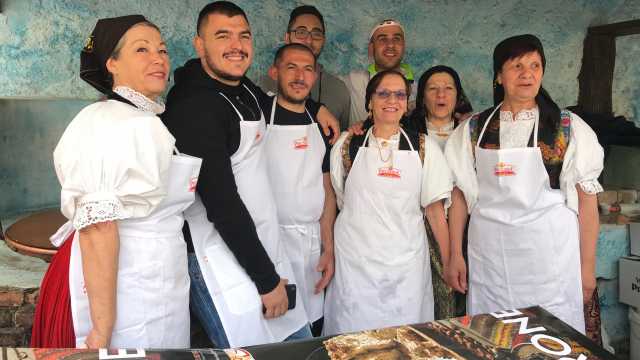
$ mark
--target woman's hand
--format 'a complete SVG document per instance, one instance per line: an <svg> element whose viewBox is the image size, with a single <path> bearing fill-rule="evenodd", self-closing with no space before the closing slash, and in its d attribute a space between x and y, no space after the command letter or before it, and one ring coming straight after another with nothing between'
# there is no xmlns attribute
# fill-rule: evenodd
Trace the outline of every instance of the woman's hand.
<svg viewBox="0 0 640 360"><path fill-rule="evenodd" d="M464 294L467 290L467 281L466 264L462 254L452 254L448 263L444 268L445 276L445 280L450 287L459 292Z"/></svg>
<svg viewBox="0 0 640 360"><path fill-rule="evenodd" d="M325 135L330 136L332 130L333 135L329 142L332 146L338 139L341 133L339 123L338 121L324 105L320 107L317 116L317 121L321 126Z"/></svg>
<svg viewBox="0 0 640 360"><path fill-rule="evenodd" d="M366 132L363 129L363 127L364 121L358 121L353 124L348 128L348 132L352 134L353 135L362 135Z"/></svg>
<svg viewBox="0 0 640 360"><path fill-rule="evenodd" d="M92 328L87 336L85 340L85 344L87 348L92 349L108 348L110 341L110 334L104 334L94 328Z"/></svg>

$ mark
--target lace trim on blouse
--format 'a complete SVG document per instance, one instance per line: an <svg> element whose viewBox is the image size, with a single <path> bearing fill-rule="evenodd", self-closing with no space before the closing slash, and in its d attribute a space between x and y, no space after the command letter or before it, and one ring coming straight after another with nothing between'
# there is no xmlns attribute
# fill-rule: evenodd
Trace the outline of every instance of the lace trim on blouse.
<svg viewBox="0 0 640 360"><path fill-rule="evenodd" d="M120 202L114 199L115 200L103 200L82 202L78 204L73 221L74 228L78 230L90 225L102 222L126 219L128 217Z"/></svg>
<svg viewBox="0 0 640 360"><path fill-rule="evenodd" d="M162 114L165 110L165 105L159 98L157 102L150 99L144 95L128 87L124 86L117 86L112 90L117 94L128 100L140 109L146 111L151 112L155 114Z"/></svg>
<svg viewBox="0 0 640 360"><path fill-rule="evenodd" d="M515 119L511 111L500 111L500 148L505 149L511 148L526 147L528 143L531 133L534 128L535 122L539 114L538 107L532 109L522 110L516 114Z"/></svg>
<svg viewBox="0 0 640 360"><path fill-rule="evenodd" d="M604 191L604 190L600 183L596 180L584 180L586 181L582 181L578 182L578 184L582 190L583 191L588 194L593 195Z"/></svg>

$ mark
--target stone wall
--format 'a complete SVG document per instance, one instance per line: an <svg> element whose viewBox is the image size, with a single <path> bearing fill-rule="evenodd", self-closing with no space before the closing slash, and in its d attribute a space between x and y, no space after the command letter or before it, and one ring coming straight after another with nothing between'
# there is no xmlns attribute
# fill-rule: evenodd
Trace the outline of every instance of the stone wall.
<svg viewBox="0 0 640 360"><path fill-rule="evenodd" d="M2 286L0 289L0 346L19 347L28 347L30 340L35 306L39 292L37 288L30 288L26 289Z"/></svg>

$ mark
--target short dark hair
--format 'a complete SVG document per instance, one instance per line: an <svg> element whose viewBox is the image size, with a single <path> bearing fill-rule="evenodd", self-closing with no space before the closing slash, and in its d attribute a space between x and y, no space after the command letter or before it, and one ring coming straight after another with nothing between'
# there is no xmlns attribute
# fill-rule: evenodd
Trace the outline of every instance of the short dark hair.
<svg viewBox="0 0 640 360"><path fill-rule="evenodd" d="M307 52L313 57L314 61L314 67L316 64L316 58L311 49L304 44L294 43L290 43L282 46L276 51L273 63L274 67L278 65L287 50L299 50Z"/></svg>
<svg viewBox="0 0 640 360"><path fill-rule="evenodd" d="M386 70L379 72L371 78L367 85L366 89L365 98L365 110L369 112L369 104L371 99L373 95L384 78L391 75L397 75L403 79L405 85L405 89L407 94L407 102L409 98L411 93L411 84L405 77L402 73L396 70L390 69L392 70Z"/></svg>
<svg viewBox="0 0 640 360"><path fill-rule="evenodd" d="M248 24L249 22L245 12L241 8L235 4L231 2L227 1L215 1L203 7L199 14L197 22L197 34L200 35L200 30L206 23L208 15L216 13L225 15L228 17L232 17L240 15L244 17Z"/></svg>
<svg viewBox="0 0 640 360"><path fill-rule="evenodd" d="M307 14L315 16L318 18L322 25L322 31L325 32L325 24L324 19L322 15L316 7L309 5L303 5L295 8L291 11L287 29L289 31L294 30L290 28L298 17Z"/></svg>

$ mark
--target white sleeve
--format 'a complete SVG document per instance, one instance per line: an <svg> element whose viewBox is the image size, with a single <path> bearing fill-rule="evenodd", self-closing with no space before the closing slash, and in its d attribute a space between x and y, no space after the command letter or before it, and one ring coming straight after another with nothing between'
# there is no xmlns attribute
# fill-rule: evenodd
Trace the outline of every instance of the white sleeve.
<svg viewBox="0 0 640 360"><path fill-rule="evenodd" d="M157 116L122 117L122 111L116 115L111 114L101 107L94 104L83 110L69 125L54 151L54 165L61 187L61 211L73 224L77 230L92 224L107 221L147 216L161 201L165 197L167 178L175 140Z"/></svg>
<svg viewBox="0 0 640 360"><path fill-rule="evenodd" d="M470 135L469 127L470 117L455 129L447 141L444 154L448 165L451 171L453 180L453 185L459 188L463 193L467 204L468 212L471 213L477 201L478 195L478 184Z"/></svg>
<svg viewBox="0 0 640 360"><path fill-rule="evenodd" d="M425 207L439 200L445 199L445 208L449 208L450 204L451 192L453 187L453 183L450 171L445 158L437 142L425 134L421 134L425 139L425 155L423 167L421 195L421 206Z"/></svg>
<svg viewBox="0 0 640 360"><path fill-rule="evenodd" d="M599 143L596 135L593 131L580 117L575 114L571 113L570 138L568 147L563 160L562 170L560 176L560 184L561 190L565 193L567 200L567 206L577 213L578 211L578 195L575 187L577 183L586 194L595 194L604 190L597 180L603 169L603 164L604 154L603 149Z"/></svg>
<svg viewBox="0 0 640 360"><path fill-rule="evenodd" d="M335 193L338 209L342 209L343 206L345 177L346 177L343 161L342 150L343 145L348 135L348 132L343 132L337 141L332 147L330 155L330 176L332 185Z"/></svg>

